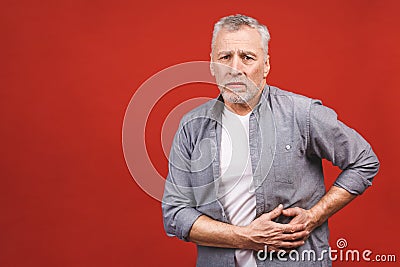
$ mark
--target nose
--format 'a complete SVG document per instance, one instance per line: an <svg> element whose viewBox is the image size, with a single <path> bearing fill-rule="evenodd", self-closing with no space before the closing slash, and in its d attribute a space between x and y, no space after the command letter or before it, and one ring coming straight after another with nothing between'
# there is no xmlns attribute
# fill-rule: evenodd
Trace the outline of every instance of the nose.
<svg viewBox="0 0 400 267"><path fill-rule="evenodd" d="M234 55L232 58L230 68L230 74L233 76L239 76L243 74L242 67L242 63L239 56L238 55Z"/></svg>

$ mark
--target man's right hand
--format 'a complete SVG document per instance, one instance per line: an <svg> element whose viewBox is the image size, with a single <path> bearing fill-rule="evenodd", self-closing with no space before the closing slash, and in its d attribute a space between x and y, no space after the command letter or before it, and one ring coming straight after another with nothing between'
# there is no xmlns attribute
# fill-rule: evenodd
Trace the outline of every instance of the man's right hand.
<svg viewBox="0 0 400 267"><path fill-rule="evenodd" d="M281 203L279 206L270 212L262 215L253 221L250 225L236 229L238 234L245 238L249 242L244 243L244 248L256 250L263 250L267 245L268 251L279 250L290 250L303 245L309 234L305 224L282 224L271 221L273 220L282 214L283 207Z"/></svg>

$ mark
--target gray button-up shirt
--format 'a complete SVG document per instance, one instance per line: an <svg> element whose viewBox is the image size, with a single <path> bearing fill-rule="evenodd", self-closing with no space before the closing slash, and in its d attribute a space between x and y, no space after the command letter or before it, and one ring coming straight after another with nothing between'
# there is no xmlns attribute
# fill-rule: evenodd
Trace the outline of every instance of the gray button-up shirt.
<svg viewBox="0 0 400 267"><path fill-rule="evenodd" d="M378 159L365 139L354 130L348 127L338 120L336 114L333 110L322 105L321 101L315 100L267 85L264 89L259 103L250 114L249 139L250 151L256 200L256 218L282 204L284 208L295 207L310 209L326 194L321 159L327 159L342 170L334 184L356 195L363 193L370 185L379 168ZM196 219L203 214L215 220L230 223L225 214L223 207L217 198L220 170L219 152L221 143L221 117L224 104L221 96L217 99L211 100L188 113L182 119L171 148L169 163L169 173L166 182L162 206L165 230L169 236L175 236L186 241L192 226ZM257 259L257 266L332 266L328 253L329 246L328 242L329 236L328 224L325 222L311 233L305 244L283 260L268 254L264 260ZM234 249L198 246L197 266L235 266ZM282 216L275 221L286 224L290 219Z"/></svg>

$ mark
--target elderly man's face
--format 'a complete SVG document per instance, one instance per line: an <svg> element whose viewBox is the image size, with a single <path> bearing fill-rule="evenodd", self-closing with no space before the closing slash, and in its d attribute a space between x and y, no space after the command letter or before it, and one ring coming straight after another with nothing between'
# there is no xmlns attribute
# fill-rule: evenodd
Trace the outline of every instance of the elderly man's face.
<svg viewBox="0 0 400 267"><path fill-rule="evenodd" d="M269 64L268 55L266 58L262 46L261 37L257 30L246 26L244 26L237 31L229 31L223 28L218 33L216 39L215 46L211 55L212 64L211 65L211 70L216 79L219 88L225 101L233 103L248 103L256 98L261 94L262 90L266 83L265 79L269 71Z"/></svg>

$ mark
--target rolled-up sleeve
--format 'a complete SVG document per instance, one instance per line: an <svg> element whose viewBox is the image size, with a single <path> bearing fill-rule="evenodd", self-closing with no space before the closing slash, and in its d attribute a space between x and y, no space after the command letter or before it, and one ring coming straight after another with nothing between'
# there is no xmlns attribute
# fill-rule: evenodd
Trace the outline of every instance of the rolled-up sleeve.
<svg viewBox="0 0 400 267"><path fill-rule="evenodd" d="M190 151L189 138L181 122L178 130L175 136L171 149L169 160L169 172L166 180L162 204L163 220L165 230L168 236L175 236L187 242L188 240L189 233L193 224L202 213L197 210L190 182Z"/></svg>
<svg viewBox="0 0 400 267"><path fill-rule="evenodd" d="M333 110L322 105L320 101L315 100L311 103L308 121L308 130L309 136L308 149L308 155L326 159L332 162L332 164L339 167L342 171L335 181L334 185L342 188L353 194L358 195L363 193L372 183L372 181L379 169L379 162L377 157L373 151L370 145L361 135L338 120L337 115Z"/></svg>

